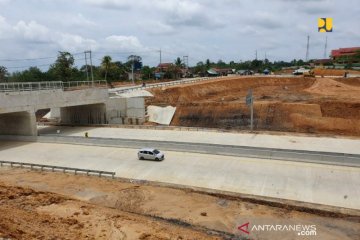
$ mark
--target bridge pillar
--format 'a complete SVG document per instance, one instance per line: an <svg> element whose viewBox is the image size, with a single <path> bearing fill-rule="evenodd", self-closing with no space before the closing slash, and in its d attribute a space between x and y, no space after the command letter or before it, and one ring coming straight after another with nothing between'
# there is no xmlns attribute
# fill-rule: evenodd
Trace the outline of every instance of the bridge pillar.
<svg viewBox="0 0 360 240"><path fill-rule="evenodd" d="M21 111L23 112L19 112L0 114L0 135L15 135L32 136L36 136L37 134L37 126L35 112L29 111Z"/></svg>

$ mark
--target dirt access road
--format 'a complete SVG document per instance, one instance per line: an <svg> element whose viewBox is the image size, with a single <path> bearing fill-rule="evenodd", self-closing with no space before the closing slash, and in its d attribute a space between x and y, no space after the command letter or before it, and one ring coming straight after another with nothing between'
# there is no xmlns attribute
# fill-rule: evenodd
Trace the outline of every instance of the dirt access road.
<svg viewBox="0 0 360 240"><path fill-rule="evenodd" d="M24 169L18 169L0 168L0 237L14 239L328 239L358 239L360 231L360 215L357 210L352 214L338 214L307 209L295 209L289 205L274 205L249 199L244 199L223 195L213 195L188 189L178 189L170 187L158 186L144 182L129 182L117 179L113 180L91 176L74 175L59 173L28 171ZM296 231L251 231L249 235L239 230L238 226L248 222L250 226L262 224L309 225L316 225L316 236L299 237Z"/></svg>
<svg viewBox="0 0 360 240"><path fill-rule="evenodd" d="M176 112L171 124L175 126L204 127L230 129L249 129L250 121L250 111L245 102L245 97L249 89L253 89L254 99L254 128L257 130L310 133L319 133L333 135L345 135L360 136L360 78L315 78L293 77L260 77L256 76L250 77L242 77L236 76L192 84L151 89L154 97L147 100L147 105L165 106L170 105L177 107Z"/></svg>

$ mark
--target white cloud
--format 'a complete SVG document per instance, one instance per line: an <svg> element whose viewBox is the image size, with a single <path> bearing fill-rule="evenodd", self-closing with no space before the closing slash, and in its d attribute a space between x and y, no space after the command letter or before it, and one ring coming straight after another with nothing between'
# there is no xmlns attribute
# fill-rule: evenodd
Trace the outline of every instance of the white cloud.
<svg viewBox="0 0 360 240"><path fill-rule="evenodd" d="M250 22L260 27L269 29L280 28L284 26L284 23L282 18L280 17L282 16L277 16L273 14L268 12L259 11L257 12L256 12L250 16L249 17L248 22Z"/></svg>
<svg viewBox="0 0 360 240"><path fill-rule="evenodd" d="M174 27L160 21L156 21L148 20L150 21L143 22L139 22L138 25L141 28L146 32L152 35L163 35L174 34L176 31Z"/></svg>
<svg viewBox="0 0 360 240"><path fill-rule="evenodd" d="M107 8L114 9L112 8L121 9L127 9L131 7L133 5L137 3L135 2L131 2L124 0L82 0L87 4L92 4L90 5L98 6L103 8Z"/></svg>
<svg viewBox="0 0 360 240"><path fill-rule="evenodd" d="M2 47L0 53L0 58L19 58L31 56L54 56L58 50L65 51L81 51L89 49L100 51L119 52L141 51L149 49L164 49L163 57L172 62L177 56L189 55L190 61L203 61L208 58L215 61L221 58L225 61L241 59L253 59L255 50L259 49L259 55L266 51L268 55L277 56L279 61L304 57L306 48L306 36L311 35L311 55L322 57L324 36L317 33L317 17L333 17L334 31L328 35L329 48L355 46L359 44L359 33L356 23L360 21L359 0L346 0L346 4L336 0L227 0L221 1L199 0L72 0L34 0L20 1L0 0L0 36ZM142 57L149 60L148 64L153 65L159 63L158 53L145 53ZM173 53L164 53L169 45L168 51ZM315 42L318 37L319 43Z"/></svg>
<svg viewBox="0 0 360 240"><path fill-rule="evenodd" d="M144 48L140 42L137 37L133 36L125 36L114 35L107 37L104 42L104 47L108 48L108 49L124 51L134 51L143 50Z"/></svg>
<svg viewBox="0 0 360 240"><path fill-rule="evenodd" d="M22 42L22 44L27 43L45 44L58 46L59 49L69 51L75 51L87 49L97 49L97 42L91 39L85 38L79 35L61 32L52 30L49 28L34 21L27 22L20 20L16 25L12 26L7 22L5 18L0 16L0 30L1 36L6 35L8 39L12 39L17 40Z"/></svg>
<svg viewBox="0 0 360 240"><path fill-rule="evenodd" d="M12 33L12 29L10 23L9 25L4 17L0 15L0 39L4 39L9 38Z"/></svg>
<svg viewBox="0 0 360 240"><path fill-rule="evenodd" d="M69 21L66 22L70 24L68 25L83 27L90 27L99 26L94 21L90 20L84 16L80 13L79 13L75 16L70 17Z"/></svg>
<svg viewBox="0 0 360 240"><path fill-rule="evenodd" d="M23 21L19 21L13 28L15 32L25 39L26 40L28 40L38 42L51 42L51 35L50 30L46 27L37 23L36 21L31 21L27 23Z"/></svg>
<svg viewBox="0 0 360 240"><path fill-rule="evenodd" d="M83 38L82 36L66 33L56 33L55 36L56 39L53 39L54 42L59 45L62 49L63 50L70 51L70 52L86 50L90 49L95 50L97 49L98 45L96 41L92 39Z"/></svg>
<svg viewBox="0 0 360 240"><path fill-rule="evenodd" d="M179 26L186 26L208 28L214 28L223 26L223 22L216 18L208 15L209 4L205 5L201 4L201 1L179 0L139 0L131 2L123 0L82 0L87 3L101 8L112 9L129 10L130 8L135 11L144 12L157 12L162 19L163 25L161 26L163 29L167 27L166 25L174 27ZM148 14L144 15L148 17ZM148 19L145 20L147 23Z"/></svg>

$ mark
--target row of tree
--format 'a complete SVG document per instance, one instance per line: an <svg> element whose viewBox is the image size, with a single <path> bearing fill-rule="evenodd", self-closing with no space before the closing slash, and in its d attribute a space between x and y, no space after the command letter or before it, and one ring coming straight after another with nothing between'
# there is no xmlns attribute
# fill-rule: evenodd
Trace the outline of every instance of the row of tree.
<svg viewBox="0 0 360 240"><path fill-rule="evenodd" d="M140 56L132 55L128 57L126 62L115 61L109 56L103 56L100 66L94 66L84 65L79 68L75 66L75 61L73 55L68 52L59 52L58 56L55 62L51 65L47 71L43 71L36 67L31 67L25 70L9 73L5 67L0 66L0 81L18 82L57 81L80 81L91 80L93 76L95 80L104 79L110 82L128 80L129 76L133 69L144 80L155 78L155 72L160 70L155 67L142 66L142 60ZM256 60L241 62L230 61L228 64L221 60L217 62L213 62L208 59L197 63L196 66L188 68L189 72L194 75L204 75L208 69L213 68L247 69L247 70L262 71L267 68L272 71L279 70L283 67L296 66L301 66L306 63L302 60L294 60L290 62L279 61L271 62L267 59L263 60ZM183 61L178 57L170 68L167 69L163 76L167 78L178 78L180 70L187 67Z"/></svg>
<svg viewBox="0 0 360 240"><path fill-rule="evenodd" d="M127 62L113 61L110 56L104 56L100 65L96 66L84 65L79 68L75 66L75 61L73 55L68 52L59 52L58 56L55 62L51 65L47 71L43 71L37 67L30 67L26 70L9 73L7 69L3 66L0 66L0 82L18 82L57 81L82 81L94 79L104 79L110 81L117 81L127 79L129 73L133 67L137 69L141 68L145 73L148 67L144 67L142 68L141 57L133 55L129 56Z"/></svg>

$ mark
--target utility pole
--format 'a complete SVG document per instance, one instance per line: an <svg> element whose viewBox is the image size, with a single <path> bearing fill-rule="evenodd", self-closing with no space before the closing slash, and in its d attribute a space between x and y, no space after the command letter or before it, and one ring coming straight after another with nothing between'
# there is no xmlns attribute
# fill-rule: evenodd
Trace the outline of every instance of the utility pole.
<svg viewBox="0 0 360 240"><path fill-rule="evenodd" d="M92 84L94 84L93 68L92 59L92 52L90 49L90 64L91 72Z"/></svg>
<svg viewBox="0 0 360 240"><path fill-rule="evenodd" d="M246 104L249 108L250 105L251 116L249 117L251 118L250 121L251 133L253 130L253 93L251 88L250 90L249 88L248 93L246 97Z"/></svg>
<svg viewBox="0 0 360 240"><path fill-rule="evenodd" d="M308 34L307 39L307 43L306 54L306 58L305 59L307 63L309 59L309 43L310 37Z"/></svg>
<svg viewBox="0 0 360 240"><path fill-rule="evenodd" d="M135 60L135 56L133 55L131 55L131 60L130 58L131 62L131 78L133 85L134 83L134 66L135 68L134 64Z"/></svg>
<svg viewBox="0 0 360 240"><path fill-rule="evenodd" d="M132 60L132 82L134 86L134 57Z"/></svg>
<svg viewBox="0 0 360 240"><path fill-rule="evenodd" d="M324 60L327 56L327 35L326 37L325 45L324 52Z"/></svg>
<svg viewBox="0 0 360 240"><path fill-rule="evenodd" d="M258 59L257 56L257 49L255 52L255 59L257 60Z"/></svg>
<svg viewBox="0 0 360 240"><path fill-rule="evenodd" d="M188 69L188 56L183 56L183 62L185 66L186 69Z"/></svg>
<svg viewBox="0 0 360 240"><path fill-rule="evenodd" d="M189 67L188 62L188 56L183 56L183 63L186 70L185 76L182 77L187 77L188 75L188 65Z"/></svg>
<svg viewBox="0 0 360 240"><path fill-rule="evenodd" d="M91 50L87 50L89 51L85 51L85 53L86 65L87 63L87 57L86 55L89 54L90 62L90 69L91 73L92 85L94 85L94 80L93 71L92 58L92 54Z"/></svg>
<svg viewBox="0 0 360 240"><path fill-rule="evenodd" d="M159 66L162 62L162 52L161 47L159 51L160 59Z"/></svg>
<svg viewBox="0 0 360 240"><path fill-rule="evenodd" d="M85 56L85 60L86 72L86 77L87 81L89 81L88 70L87 56L87 52L85 50L84 52Z"/></svg>

